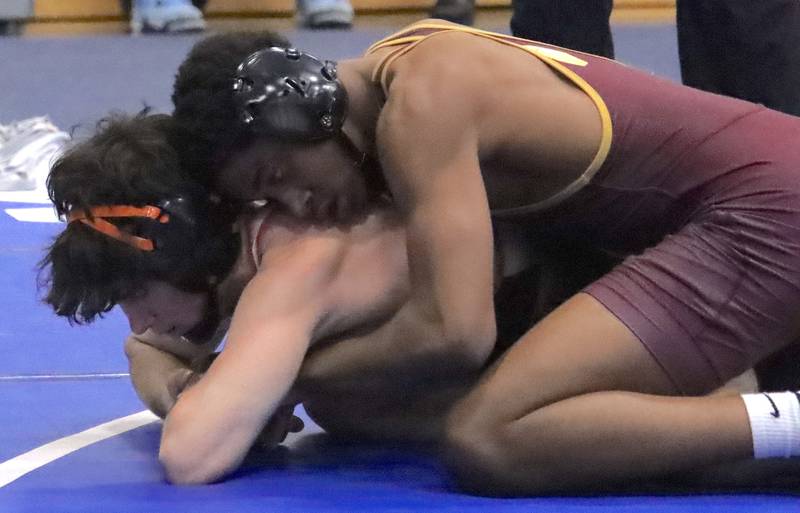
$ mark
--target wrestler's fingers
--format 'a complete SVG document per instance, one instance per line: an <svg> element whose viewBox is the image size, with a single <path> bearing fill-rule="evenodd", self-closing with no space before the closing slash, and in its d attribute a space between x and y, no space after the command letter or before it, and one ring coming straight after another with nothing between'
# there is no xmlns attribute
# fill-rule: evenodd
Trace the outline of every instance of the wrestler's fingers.
<svg viewBox="0 0 800 513"><path fill-rule="evenodd" d="M289 428L289 432L294 433L298 433L304 429L304 424L303 420L296 416L292 415L291 423Z"/></svg>
<svg viewBox="0 0 800 513"><path fill-rule="evenodd" d="M168 377L166 386L169 394L174 400L188 387L192 377L195 373L191 370L187 368L181 368L183 369L178 369L172 372L170 376Z"/></svg>
<svg viewBox="0 0 800 513"><path fill-rule="evenodd" d="M290 432L299 432L303 427L302 421L293 415L294 405L283 405L277 409L264 427L256 440L256 444L263 449L270 449L276 446L282 442Z"/></svg>

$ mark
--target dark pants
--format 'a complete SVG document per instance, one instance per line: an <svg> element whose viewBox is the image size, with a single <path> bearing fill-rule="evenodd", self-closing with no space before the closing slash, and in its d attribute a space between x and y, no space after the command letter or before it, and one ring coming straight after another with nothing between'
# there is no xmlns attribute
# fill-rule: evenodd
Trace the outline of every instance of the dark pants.
<svg viewBox="0 0 800 513"><path fill-rule="evenodd" d="M612 8L613 0L512 0L512 8L511 29L514 36L552 44L563 47L612 58L614 54L613 43L609 23L609 18Z"/></svg>
<svg viewBox="0 0 800 513"><path fill-rule="evenodd" d="M684 0L677 3L677 26L682 78L686 85L763 104L771 108L800 116L800 0Z"/></svg>
<svg viewBox="0 0 800 513"><path fill-rule="evenodd" d="M771 108L800 116L800 0L677 0L677 26L682 78L686 85L763 104ZM613 46L609 24L612 0L513 0L512 33L517 36L613 58Z"/></svg>

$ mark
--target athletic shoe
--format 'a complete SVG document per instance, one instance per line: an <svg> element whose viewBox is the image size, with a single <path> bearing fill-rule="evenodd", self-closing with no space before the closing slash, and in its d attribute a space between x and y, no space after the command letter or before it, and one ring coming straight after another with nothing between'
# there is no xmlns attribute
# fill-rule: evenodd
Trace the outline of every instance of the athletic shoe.
<svg viewBox="0 0 800 513"><path fill-rule="evenodd" d="M58 156L66 143L69 139L69 135L57 128L45 117L36 117L14 123L6 126L0 125L0 191L43 189L48 172L53 160Z"/></svg>
<svg viewBox="0 0 800 513"><path fill-rule="evenodd" d="M205 21L201 10L193 5L190 0L133 0L130 22L130 29L132 33L176 33L201 31L205 29Z"/></svg>
<svg viewBox="0 0 800 513"><path fill-rule="evenodd" d="M351 27L353 21L354 13L352 6L348 0L297 0L297 14L301 25L314 29L335 28L347 28Z"/></svg>

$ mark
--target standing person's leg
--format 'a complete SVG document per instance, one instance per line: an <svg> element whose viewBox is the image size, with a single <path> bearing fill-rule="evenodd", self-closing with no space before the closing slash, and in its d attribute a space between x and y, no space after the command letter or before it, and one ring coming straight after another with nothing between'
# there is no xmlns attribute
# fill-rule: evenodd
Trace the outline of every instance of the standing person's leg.
<svg viewBox="0 0 800 513"><path fill-rule="evenodd" d="M123 11L126 16L130 15L133 0L119 0ZM204 9L208 1L209 0L192 0L192 4L199 9L202 10Z"/></svg>
<svg viewBox="0 0 800 513"><path fill-rule="evenodd" d="M701 89L764 104L768 107L800 116L800 3L795 0L763 0L756 2L745 0L678 0L677 5L677 20L679 49L683 82L687 85Z"/></svg>
<svg viewBox="0 0 800 513"><path fill-rule="evenodd" d="M317 29L351 28L354 16L354 10L349 0L296 0L296 9L300 24L308 28Z"/></svg>
<svg viewBox="0 0 800 513"><path fill-rule="evenodd" d="M170 33L177 33L201 31L205 29L205 21L201 10L193 4L191 0L123 0L123 8L129 6L131 10L130 15L130 31L135 34L143 32Z"/></svg>
<svg viewBox="0 0 800 513"><path fill-rule="evenodd" d="M512 0L511 32L514 36L534 40L610 58L614 58L614 49L609 20L613 5L613 0Z"/></svg>

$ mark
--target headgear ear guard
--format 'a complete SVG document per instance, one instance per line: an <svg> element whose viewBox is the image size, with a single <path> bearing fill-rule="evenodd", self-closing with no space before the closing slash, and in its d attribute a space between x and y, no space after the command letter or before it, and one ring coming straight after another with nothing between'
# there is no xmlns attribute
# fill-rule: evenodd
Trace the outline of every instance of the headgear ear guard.
<svg viewBox="0 0 800 513"><path fill-rule="evenodd" d="M168 268L175 265L176 260L191 253L207 234L208 220L210 213L208 198L199 191L189 188L178 196L150 205L141 206L119 205L97 206L86 211L80 210L72 211L68 218L69 223L79 221L104 234L149 254L156 260L162 264L157 267ZM134 220L133 226L123 229L108 221L114 218L128 218Z"/></svg>
<svg viewBox="0 0 800 513"><path fill-rule="evenodd" d="M336 63L332 61L323 62L309 54L293 48L271 47L251 54L238 67L233 86L235 104L242 123L250 127L253 133L291 139L312 140L330 137L338 133L344 122L347 112L348 98L346 90L337 77Z"/></svg>

